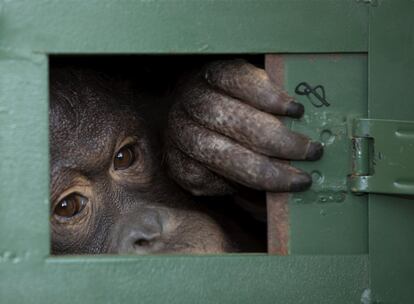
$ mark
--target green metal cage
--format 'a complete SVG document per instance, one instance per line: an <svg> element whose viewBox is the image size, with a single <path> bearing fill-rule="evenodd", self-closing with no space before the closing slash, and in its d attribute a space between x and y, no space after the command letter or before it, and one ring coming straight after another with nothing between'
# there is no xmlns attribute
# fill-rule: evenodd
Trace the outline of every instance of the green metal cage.
<svg viewBox="0 0 414 304"><path fill-rule="evenodd" d="M352 195L347 175L352 174L352 122L359 119L386 120L402 121L407 140L404 147L413 149L414 129L410 123L414 116L414 2L410 0L126 0L68 0L0 0L0 303L297 303L413 303L414 259L414 205L412 193L374 194L388 181L381 181L363 195ZM332 107L316 109L302 96L295 96L306 105L306 119L291 123L292 128L327 142L327 154L315 164L295 163L312 173L316 181L310 191L290 196L288 206L289 228L289 255L239 254L201 256L84 256L50 257L49 204L48 90L48 56L55 54L253 54L278 54L284 63L283 85L293 95L296 83L305 80L315 84L323 84ZM372 137L392 160L402 158L405 173L414 171L412 154L396 155L397 144L383 137L379 126ZM398 174L386 167L380 171L383 176ZM403 180L411 186L414 178L408 175Z"/></svg>

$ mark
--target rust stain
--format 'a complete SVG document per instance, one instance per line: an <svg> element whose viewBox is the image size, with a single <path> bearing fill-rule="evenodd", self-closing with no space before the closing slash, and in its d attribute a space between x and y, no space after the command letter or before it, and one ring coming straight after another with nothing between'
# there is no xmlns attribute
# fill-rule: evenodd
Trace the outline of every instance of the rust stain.
<svg viewBox="0 0 414 304"><path fill-rule="evenodd" d="M266 199L267 203L267 214L268 236L268 253L278 255L289 255L289 234L288 203L289 193L267 193Z"/></svg>
<svg viewBox="0 0 414 304"><path fill-rule="evenodd" d="M270 54L265 56L265 69L269 77L277 86L282 87L284 86L284 62L283 55L275 54Z"/></svg>
<svg viewBox="0 0 414 304"><path fill-rule="evenodd" d="M288 206L289 193L267 193L266 197L267 213L268 237L268 253L278 255L289 255L289 229ZM265 56L265 68L270 78L275 85L281 88L284 88L284 55L278 54L270 54Z"/></svg>

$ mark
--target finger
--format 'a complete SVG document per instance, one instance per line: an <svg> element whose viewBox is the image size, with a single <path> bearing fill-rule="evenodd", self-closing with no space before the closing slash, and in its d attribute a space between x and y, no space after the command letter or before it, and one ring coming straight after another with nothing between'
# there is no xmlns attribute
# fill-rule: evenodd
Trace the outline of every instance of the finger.
<svg viewBox="0 0 414 304"><path fill-rule="evenodd" d="M287 115L293 117L301 117L304 112L304 108L302 104L296 102L282 89L273 84L265 71L243 60L229 60L227 61L216 61L207 65L204 71L204 76L208 83L215 87L220 89L232 96L256 108L272 114L283 115Z"/></svg>
<svg viewBox="0 0 414 304"><path fill-rule="evenodd" d="M307 137L303 135L292 131L281 123L275 116L269 114L258 110L233 98L209 89L207 85L200 82L194 86L192 91L184 97L182 105L190 117L204 126L234 139L238 142L243 144L253 150L273 157L296 160L315 160L321 158L323 151L323 146L318 142L313 142Z"/></svg>
<svg viewBox="0 0 414 304"><path fill-rule="evenodd" d="M234 189L222 178L208 169L200 163L192 159L176 148L169 144L166 154L166 160L168 167L168 173L180 186L194 195L199 196L226 195L234 193Z"/></svg>
<svg viewBox="0 0 414 304"><path fill-rule="evenodd" d="M311 179L308 174L285 164L280 163L265 156L249 150L238 144L231 139L198 125L186 116L185 112L179 109L176 104L176 108L170 112L170 124L176 126L175 128L170 128L169 136L178 148L186 154L207 166L211 170L228 179L251 188L273 192L290 191L300 191L309 187L311 183Z"/></svg>

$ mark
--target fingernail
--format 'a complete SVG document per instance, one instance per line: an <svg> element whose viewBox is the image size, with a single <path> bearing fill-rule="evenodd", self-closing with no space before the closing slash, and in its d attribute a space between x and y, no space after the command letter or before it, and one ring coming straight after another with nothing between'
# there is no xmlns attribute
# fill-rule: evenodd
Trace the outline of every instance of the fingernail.
<svg viewBox="0 0 414 304"><path fill-rule="evenodd" d="M304 172L303 172L295 174L292 178L290 187L290 191L295 192L303 191L307 189L311 186L312 182L312 178L311 177L308 173Z"/></svg>
<svg viewBox="0 0 414 304"><path fill-rule="evenodd" d="M324 150L322 144L319 142L311 142L308 149L307 153L306 160L317 160L321 158Z"/></svg>
<svg viewBox="0 0 414 304"><path fill-rule="evenodd" d="M297 102L292 101L287 105L286 114L287 115L295 118L299 118L303 116L304 112L304 107L301 103L297 103Z"/></svg>

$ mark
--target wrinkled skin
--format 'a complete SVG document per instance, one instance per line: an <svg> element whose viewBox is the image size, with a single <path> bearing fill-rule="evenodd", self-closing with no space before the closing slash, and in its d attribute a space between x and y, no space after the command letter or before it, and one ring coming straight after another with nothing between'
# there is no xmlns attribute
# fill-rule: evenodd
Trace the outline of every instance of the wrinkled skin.
<svg viewBox="0 0 414 304"><path fill-rule="evenodd" d="M168 131L170 147L167 151L170 175L184 188L196 195L215 195L235 192L231 184L241 184L250 188L274 192L302 191L311 185L311 179L308 174L283 163L279 159L302 160L316 160L322 156L323 148L319 142L312 142L302 134L295 133L286 128L275 115L284 115L298 118L303 115L304 108L283 91L272 84L266 72L242 60L213 62L205 67L197 76L186 82L179 92L179 97L170 114Z"/></svg>
<svg viewBox="0 0 414 304"><path fill-rule="evenodd" d="M56 254L107 253L211 253L245 251L255 251L257 247L249 234L233 220L216 214L203 204L199 204L192 195L219 195L235 193L240 186L269 191L296 191L304 189L311 184L309 175L280 162L275 157L286 159L316 159L322 155L322 147L301 135L287 130L273 114L300 117L304 108L272 85L264 71L242 61L213 62L186 79L176 92L174 105L170 111L165 140L164 151L154 129L145 124L145 108L141 106L149 97L145 95L130 95L127 87L123 88L107 79L97 76L92 72L61 70L51 71L50 131L51 151L51 202L52 252ZM166 174L163 158L170 174Z"/></svg>

